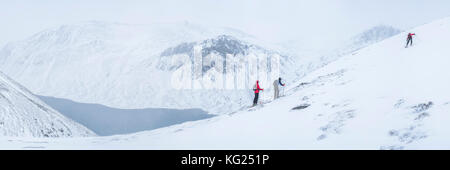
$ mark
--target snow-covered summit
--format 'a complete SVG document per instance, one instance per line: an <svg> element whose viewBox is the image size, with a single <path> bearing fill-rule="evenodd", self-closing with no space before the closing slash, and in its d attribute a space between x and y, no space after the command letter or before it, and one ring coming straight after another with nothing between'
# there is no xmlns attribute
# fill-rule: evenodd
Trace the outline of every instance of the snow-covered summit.
<svg viewBox="0 0 450 170"><path fill-rule="evenodd" d="M340 50L340 54L344 54L344 55L349 53L360 49L369 45L374 44L391 37L399 34L403 31L402 30L386 25L377 25L358 34L354 36L348 41L346 43Z"/></svg>
<svg viewBox="0 0 450 170"><path fill-rule="evenodd" d="M203 48L202 47L202 52L203 56L207 56L208 55L212 52L216 52L220 54L221 56L225 57L226 54L230 54L235 55L239 54L244 55L248 53L247 50L253 45L249 45L240 41L232 36L228 35L221 35L214 38L208 39L203 41L199 43L195 42L187 43L183 43L174 47L166 49L166 50L161 53L161 56L167 56L181 54L185 53L186 54L190 53L193 49L194 45L201 44Z"/></svg>
<svg viewBox="0 0 450 170"><path fill-rule="evenodd" d="M247 57L252 54L255 55L265 55L266 57L270 57L274 55L278 55L281 57L283 64L290 62L295 62L287 56L282 55L274 51L269 50L254 44L241 40L229 35L219 35L219 36L195 42L188 42L182 43L176 46L168 48L161 53L161 57L159 62L158 67L163 70L171 70L178 69L182 65L187 63L174 61L174 58L176 58L180 55L188 56L189 60L193 61L195 52L193 48L198 47L202 50L198 53L202 55L202 61L207 61L216 56L220 57L223 62L223 71L226 72L226 63L232 61L227 61L227 55L231 55L232 58L241 57ZM218 63L207 63L203 62L203 72L207 72L211 68ZM287 70L292 71L288 66Z"/></svg>
<svg viewBox="0 0 450 170"><path fill-rule="evenodd" d="M357 44L362 45L374 43L381 41L385 39L396 35L402 32L402 30L395 28L391 26L385 25L379 25L374 27L373 27L353 37L353 44Z"/></svg>

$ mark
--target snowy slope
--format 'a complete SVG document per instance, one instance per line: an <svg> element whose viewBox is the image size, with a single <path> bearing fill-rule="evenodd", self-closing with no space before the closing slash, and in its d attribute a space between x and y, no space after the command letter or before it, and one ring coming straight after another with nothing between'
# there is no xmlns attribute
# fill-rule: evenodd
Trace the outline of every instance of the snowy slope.
<svg viewBox="0 0 450 170"><path fill-rule="evenodd" d="M286 91L286 96L254 109L246 109L230 114L215 117L210 119L186 123L156 130L125 135L97 138L66 140L46 140L49 144L39 144L39 146L49 149L67 148L84 149L194 149L450 149L450 128L447 124L450 120L450 79L450 67L448 67L450 52L447 48L446 40L450 38L450 17L421 26L409 31L416 33L414 47L404 48L406 32L350 54L310 74ZM37 140L29 139L24 141L14 140L0 142L2 147L20 148L28 146L27 142Z"/></svg>
<svg viewBox="0 0 450 170"><path fill-rule="evenodd" d="M26 89L9 78L0 71L0 136L38 137L65 137L88 136L95 136L93 132L79 124L65 117L58 112L52 109Z"/></svg>
<svg viewBox="0 0 450 170"><path fill-rule="evenodd" d="M278 44L274 45L272 48L282 51L289 56L298 56L294 59L298 60L296 64L296 70L289 70L292 75L287 77L294 77L293 80L294 82L299 80L299 78L302 78L311 72L328 64L338 59L343 56L347 55L360 49L374 44L391 37L397 35L402 32L400 29L395 28L391 26L383 25L379 25L370 28L362 32L355 35L348 40L343 42L336 47L311 47L307 48L307 45L300 40L292 40Z"/></svg>
<svg viewBox="0 0 450 170"><path fill-rule="evenodd" d="M241 111L229 116L214 118L209 122L201 121L196 124L188 124L139 134L136 143L147 141L146 146L157 148L197 148L278 149L397 149L450 148L448 136L450 129L446 124L450 119L449 111L450 105L450 81L445 77L450 77L450 71L448 66L450 53L445 42L450 36L450 17L410 30L417 34L415 46L408 48L404 48L405 32L399 35L361 50L351 55L346 56L307 76L298 83L298 87L291 88L288 96L267 104L263 107L254 111ZM304 104L310 104L308 108L296 110L291 109Z"/></svg>

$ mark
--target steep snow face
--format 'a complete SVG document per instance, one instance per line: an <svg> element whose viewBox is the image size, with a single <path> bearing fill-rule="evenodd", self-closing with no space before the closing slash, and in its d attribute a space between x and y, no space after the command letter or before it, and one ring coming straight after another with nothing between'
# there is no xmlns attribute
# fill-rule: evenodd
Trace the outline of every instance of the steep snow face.
<svg viewBox="0 0 450 170"><path fill-rule="evenodd" d="M234 90L219 89L211 90L195 89L177 90L172 87L172 74L181 64L172 64L171 61L185 62L177 59L183 57L187 50L191 50L193 43L199 42L199 46L204 47L203 51L206 59L211 59L211 56L224 54L261 56L260 53L269 54L266 50L249 44L255 41L252 37L241 32L227 28L223 29L215 28L207 29L197 25L188 23L144 25L132 25L97 22L89 22L84 24L63 26L55 29L46 30L26 40L7 45L0 53L0 69L39 95L59 97L86 103L98 103L117 108L147 108L151 107L166 108L201 108L213 114L226 113L250 104L252 95L250 88ZM204 76L214 79L214 73L211 69L213 65L205 65ZM285 60L281 62L290 63ZM268 80L263 82L269 84ZM239 37L239 39L229 37ZM184 64L184 68L189 66ZM219 36L223 34L227 36Z"/></svg>
<svg viewBox="0 0 450 170"><path fill-rule="evenodd" d="M91 136L95 135L92 131L65 117L45 104L26 89L15 82L2 73L0 73L0 136L34 137L66 137L87 136Z"/></svg>
<svg viewBox="0 0 450 170"><path fill-rule="evenodd" d="M199 121L186 123L156 130L127 135L100 138L68 140L46 140L50 143L40 145L49 149L71 148L120 149L262 149L450 149L450 128L448 124L450 120L450 79L450 67L448 67L450 52L445 42L450 38L450 17L410 30L416 35L413 47L405 48L406 32L350 54L308 75L292 86L287 87L286 96L258 107ZM27 142L2 140L0 146L18 148L29 145Z"/></svg>

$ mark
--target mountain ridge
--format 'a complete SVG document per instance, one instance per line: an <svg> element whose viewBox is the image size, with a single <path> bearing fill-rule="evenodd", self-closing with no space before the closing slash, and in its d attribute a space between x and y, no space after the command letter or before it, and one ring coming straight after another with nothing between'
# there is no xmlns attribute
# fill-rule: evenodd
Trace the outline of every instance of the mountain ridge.
<svg viewBox="0 0 450 170"><path fill-rule="evenodd" d="M0 109L0 136L31 137L80 137L95 136L95 133L83 126L64 116L47 105L35 96L28 90L0 72L0 105L2 106Z"/></svg>

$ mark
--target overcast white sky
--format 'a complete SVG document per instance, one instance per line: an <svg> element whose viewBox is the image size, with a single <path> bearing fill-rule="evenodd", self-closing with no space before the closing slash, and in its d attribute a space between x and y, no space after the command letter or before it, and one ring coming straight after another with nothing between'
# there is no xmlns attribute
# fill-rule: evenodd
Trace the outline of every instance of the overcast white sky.
<svg viewBox="0 0 450 170"><path fill-rule="evenodd" d="M0 47L7 42L23 39L46 28L92 20L109 21L136 24L159 22L166 22L189 21L207 26L226 26L235 28L269 41L280 41L301 38L316 43L323 41L339 41L378 24L385 24L404 29L410 28L419 25L441 18L450 16L450 0L444 0L0 0L0 19L3 23L0 27Z"/></svg>

